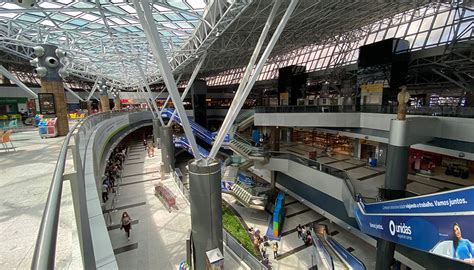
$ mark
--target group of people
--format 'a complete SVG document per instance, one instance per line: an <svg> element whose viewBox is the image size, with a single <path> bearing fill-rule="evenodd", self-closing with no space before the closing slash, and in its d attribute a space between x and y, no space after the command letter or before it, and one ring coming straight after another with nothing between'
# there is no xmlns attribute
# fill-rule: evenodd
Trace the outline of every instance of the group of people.
<svg viewBox="0 0 474 270"><path fill-rule="evenodd" d="M298 238L302 240L305 244L305 245L309 246L313 244L313 236L311 235L311 231L309 227L304 225L305 226L301 226L299 223L297 227L296 227L298 235Z"/></svg>
<svg viewBox="0 0 474 270"><path fill-rule="evenodd" d="M258 230L253 230L255 229L251 226L248 230L251 237L253 241L254 246L260 250L262 257L262 263L267 266L269 265L269 258L267 252L267 247L271 247L273 251L273 255L275 260L278 256L278 252L279 246L278 241L273 241L273 243L271 243L266 235L265 234L262 238L260 235L260 231Z"/></svg>
<svg viewBox="0 0 474 270"><path fill-rule="evenodd" d="M110 192L114 192L114 187L116 187L117 180L119 179L123 166L125 160L126 152L126 147L120 146L114 149L107 163L106 167L105 172L102 179L102 199L104 203L108 201L108 195Z"/></svg>
<svg viewBox="0 0 474 270"><path fill-rule="evenodd" d="M115 192L116 183L120 177L123 166L126 156L127 149L123 146L118 146L113 150L107 163L103 179L102 197L104 204L108 199L108 192ZM130 216L127 212L123 212L121 218L121 225L120 229L125 231L128 241L130 241L130 232L131 228L132 220Z"/></svg>
<svg viewBox="0 0 474 270"><path fill-rule="evenodd" d="M145 138L143 141L144 148L145 146L145 150L147 153L149 158L154 157L154 152L155 146L153 142L149 143L148 142Z"/></svg>

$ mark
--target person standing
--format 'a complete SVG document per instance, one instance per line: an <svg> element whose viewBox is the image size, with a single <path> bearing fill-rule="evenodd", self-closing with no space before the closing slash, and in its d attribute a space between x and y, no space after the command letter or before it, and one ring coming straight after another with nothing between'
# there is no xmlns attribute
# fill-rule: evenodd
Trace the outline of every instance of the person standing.
<svg viewBox="0 0 474 270"><path fill-rule="evenodd" d="M102 197L104 204L108 199L108 188L109 188L107 184L104 182L103 181L102 190Z"/></svg>
<svg viewBox="0 0 474 270"><path fill-rule="evenodd" d="M273 244L273 252L274 258L275 260L278 256L278 243L276 240Z"/></svg>
<svg viewBox="0 0 474 270"><path fill-rule="evenodd" d="M123 212L121 220L121 230L124 229L127 235L128 241L130 241L130 237L131 223L132 219L130 217L127 212Z"/></svg>
<svg viewBox="0 0 474 270"><path fill-rule="evenodd" d="M306 241L306 230L305 226L302 226L302 229L301 234L302 238L300 238L304 241Z"/></svg>
<svg viewBox="0 0 474 270"><path fill-rule="evenodd" d="M302 228L300 224L298 224L297 228L298 238L301 239L302 237Z"/></svg>

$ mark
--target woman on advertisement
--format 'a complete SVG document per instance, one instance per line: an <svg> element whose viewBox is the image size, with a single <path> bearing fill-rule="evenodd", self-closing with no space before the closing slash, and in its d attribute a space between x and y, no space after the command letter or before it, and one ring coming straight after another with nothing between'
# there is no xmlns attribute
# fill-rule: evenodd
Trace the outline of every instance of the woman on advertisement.
<svg viewBox="0 0 474 270"><path fill-rule="evenodd" d="M461 230L459 225L457 224L459 223L454 223L453 226L453 255L455 259L458 259L468 263L474 264L474 253L472 245L472 243L467 239L462 238Z"/></svg>

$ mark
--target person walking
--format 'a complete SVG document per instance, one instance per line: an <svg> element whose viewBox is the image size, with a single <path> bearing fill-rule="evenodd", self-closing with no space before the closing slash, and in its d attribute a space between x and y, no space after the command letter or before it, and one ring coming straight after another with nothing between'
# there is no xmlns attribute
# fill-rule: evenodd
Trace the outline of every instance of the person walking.
<svg viewBox="0 0 474 270"><path fill-rule="evenodd" d="M131 223L132 219L130 217L127 212L123 212L121 220L121 230L124 229L127 235L128 241L130 241L130 237Z"/></svg>
<svg viewBox="0 0 474 270"><path fill-rule="evenodd" d="M301 239L302 237L302 228L300 224L298 224L297 228L298 238Z"/></svg>
<svg viewBox="0 0 474 270"><path fill-rule="evenodd" d="M278 243L276 240L273 244L273 252L274 258L275 260L278 256Z"/></svg>

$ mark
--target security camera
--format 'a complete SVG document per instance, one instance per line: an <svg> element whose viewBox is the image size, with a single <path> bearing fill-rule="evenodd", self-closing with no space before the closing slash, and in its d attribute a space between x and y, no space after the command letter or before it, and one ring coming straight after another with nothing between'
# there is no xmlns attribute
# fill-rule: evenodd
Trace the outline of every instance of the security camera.
<svg viewBox="0 0 474 270"><path fill-rule="evenodd" d="M34 69L33 72L36 76L41 77L42 77L46 76L47 72L47 69L44 67L38 67Z"/></svg>
<svg viewBox="0 0 474 270"><path fill-rule="evenodd" d="M59 64L59 60L55 58L50 56L51 57L46 57L45 61L48 66L52 68L54 68L58 66Z"/></svg>
<svg viewBox="0 0 474 270"><path fill-rule="evenodd" d="M19 6L25 8L29 8L34 7L34 6L36 2L37 1L31 0L15 0L12 2Z"/></svg>
<svg viewBox="0 0 474 270"><path fill-rule="evenodd" d="M44 55L44 51L45 52L43 47L41 46L37 46L33 47L34 52L36 56L40 57Z"/></svg>

